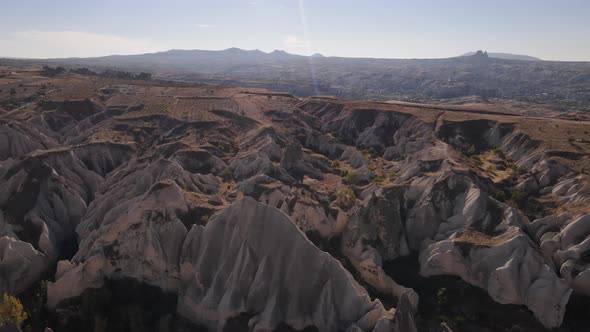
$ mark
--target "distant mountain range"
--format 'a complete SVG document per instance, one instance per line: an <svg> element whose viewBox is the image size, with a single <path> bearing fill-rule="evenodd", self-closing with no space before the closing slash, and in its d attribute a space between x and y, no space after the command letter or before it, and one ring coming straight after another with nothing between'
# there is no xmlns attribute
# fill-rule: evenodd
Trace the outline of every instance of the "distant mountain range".
<svg viewBox="0 0 590 332"><path fill-rule="evenodd" d="M71 68L84 67L99 71L107 69L120 69L128 71L144 71L152 73L154 77L222 85L259 87L277 91L283 91L302 96L322 94L352 99L388 100L392 99L422 102L440 101L444 99L477 96L484 98L501 98L558 105L561 110L587 109L590 98L590 62L572 62L542 61L535 57L481 51L451 58L429 59L391 59L328 57L318 54L307 56L291 54L281 50L270 52L230 48L221 51L199 50L171 50L163 52L134 55L117 55L101 57L35 60L28 60L53 66L59 65Z"/></svg>
<svg viewBox="0 0 590 332"><path fill-rule="evenodd" d="M525 55L514 54L506 53L487 53L488 57L502 59L511 60L515 60L536 61L542 61L542 59L536 57ZM476 52L469 52L462 55L460 56L472 56L476 54Z"/></svg>
<svg viewBox="0 0 590 332"><path fill-rule="evenodd" d="M260 50L243 50L236 47L218 51L208 50L184 50L174 49L161 52L133 55L114 55L98 57L80 58L46 59L41 61L72 66L103 67L113 67L124 68L128 70L145 70L156 73L173 72L251 76L257 76L256 72L267 72L259 77L275 79L280 69L295 70L300 67L307 68L312 58L315 66L324 67L329 70L346 66L341 70L365 70L369 68L379 68L384 66L390 69L410 66L445 67L454 67L473 62L479 64L518 60L540 61L540 59L528 56L499 53L470 52L458 57L431 59L402 59L368 58L327 57L318 53L308 56L292 54L282 50L276 50L267 53Z"/></svg>

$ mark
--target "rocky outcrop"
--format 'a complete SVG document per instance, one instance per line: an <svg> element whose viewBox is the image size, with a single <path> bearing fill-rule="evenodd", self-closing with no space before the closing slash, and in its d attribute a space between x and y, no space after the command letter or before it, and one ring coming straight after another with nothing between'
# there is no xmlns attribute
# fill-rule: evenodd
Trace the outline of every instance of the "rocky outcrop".
<svg viewBox="0 0 590 332"><path fill-rule="evenodd" d="M0 124L0 160L4 160L10 158L16 158L22 156L35 150L53 148L59 145L53 137L45 135L44 131L37 126L29 124L24 124L16 121L14 122Z"/></svg>
<svg viewBox="0 0 590 332"><path fill-rule="evenodd" d="M458 195L454 203L448 207L453 214L440 224L435 236L423 243L420 255L421 273L427 276L442 274L458 275L467 282L487 290L492 298L500 303L525 304L546 327L555 327L561 324L571 289L545 262L535 249L534 244L521 229L527 221L513 209L507 208L488 198L478 189L469 186L464 193Z"/></svg>
<svg viewBox="0 0 590 332"><path fill-rule="evenodd" d="M553 215L533 221L528 229L539 242L540 248L547 259L554 264L554 268L559 271L560 275L568 282L575 291L588 295L590 294L590 215L586 215L575 218L568 214L562 214L557 216Z"/></svg>
<svg viewBox="0 0 590 332"><path fill-rule="evenodd" d="M7 236L0 236L0 292L19 293L27 289L33 283L39 279L49 265L49 258L44 254L35 249L30 243L18 240L13 237Z"/></svg>
<svg viewBox="0 0 590 332"><path fill-rule="evenodd" d="M529 239L516 227L511 227L506 232L495 236L488 235L475 230L468 229L452 235L449 239L433 243L423 250L420 257L421 273L427 276L442 274L456 275L469 282L487 290L491 297L500 303L524 304L534 313L536 318L547 327L556 327L561 325L571 290L566 282L558 277L545 263L543 259L536 251Z"/></svg>
<svg viewBox="0 0 590 332"><path fill-rule="evenodd" d="M179 312L187 318L205 322L212 327L219 326L229 318L244 313L253 313L248 322L249 328L256 331L273 330L281 321L297 329L314 326L323 331L345 330L354 324L363 330L372 330L383 319L394 319L395 312L387 312L379 302L371 301L368 295L339 263L329 255L314 247L286 216L278 210L258 203L250 198L245 198L213 217L206 226L193 226L185 242L181 262L181 279L183 286L179 299ZM317 273L305 273L311 269Z"/></svg>
<svg viewBox="0 0 590 332"><path fill-rule="evenodd" d="M212 155L207 150L179 150L172 156L171 160L178 163L186 170L192 173L209 174L209 173L218 174L227 167L224 161L219 158Z"/></svg>
<svg viewBox="0 0 590 332"><path fill-rule="evenodd" d="M178 313L190 320L220 329L230 319L243 314L249 315L248 328L257 331L270 331L282 323L297 329L314 326L323 331L343 330L355 326L364 331L379 330L385 326L393 329L396 325L413 326L411 309L386 311L379 301L372 301L366 292L342 266L338 261L315 247L281 211L245 197L211 218L205 226L193 225L188 233L177 215L186 209L181 190L175 183L157 183L142 199L131 206L112 223L103 225L84 240L71 264L60 262L59 279L48 287L48 305L53 307L90 289L104 287L104 279L131 278L178 294ZM150 210L155 206L164 214ZM310 268L317 273L306 273Z"/></svg>
<svg viewBox="0 0 590 332"><path fill-rule="evenodd" d="M179 217L187 213L188 209L182 190L175 182L164 180L154 184L145 194L129 202L123 202L120 212L111 222L104 222L96 229L85 235L76 254L71 260L73 265L69 267L67 272L60 271L61 277L48 287L48 306L55 307L64 300L79 296L88 289L103 288L106 278L130 278L146 284L156 286L165 291L177 292L179 287L178 274L178 263L183 240L187 232L186 228Z"/></svg>
<svg viewBox="0 0 590 332"><path fill-rule="evenodd" d="M182 219L191 215L190 211L197 211L199 206L208 200L208 196L198 196L198 194L217 194L219 184L217 178L211 175L192 174L186 171L176 163L166 160L159 160L148 165L134 160L110 176L102 185L95 200L90 204L84 217L76 228L78 234L83 240L91 233L101 227L116 222L125 211L141 200L148 191L159 182L173 181L182 191L195 193L195 199L187 201L187 210L180 215ZM194 220L186 220L188 224Z"/></svg>

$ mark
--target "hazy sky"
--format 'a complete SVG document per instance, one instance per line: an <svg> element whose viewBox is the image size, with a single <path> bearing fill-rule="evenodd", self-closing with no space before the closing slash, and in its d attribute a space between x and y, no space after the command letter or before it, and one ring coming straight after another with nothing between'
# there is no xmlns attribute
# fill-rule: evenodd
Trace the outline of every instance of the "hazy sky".
<svg viewBox="0 0 590 332"><path fill-rule="evenodd" d="M159 1L153 0L0 0L0 56L23 57L60 57L142 53L174 49L223 49L231 47L268 51L282 49L292 53L305 54L319 53L337 56L408 58L430 58L454 56L477 49L531 55L550 60L590 60L590 0L433 0L429 1L363 0L220 0L214 1L180 0Z"/></svg>

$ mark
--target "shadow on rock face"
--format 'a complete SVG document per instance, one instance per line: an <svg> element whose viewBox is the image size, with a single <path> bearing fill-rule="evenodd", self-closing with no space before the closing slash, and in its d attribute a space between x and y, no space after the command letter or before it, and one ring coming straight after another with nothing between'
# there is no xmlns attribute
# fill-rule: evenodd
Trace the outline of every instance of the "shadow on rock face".
<svg viewBox="0 0 590 332"><path fill-rule="evenodd" d="M447 276L432 276L427 278L419 275L419 264L414 254L391 261L384 262L383 266L388 275L408 287L412 287L420 296L416 325L419 331L441 331L441 324L448 326L454 331L533 331L537 332L548 331L573 332L582 331L588 331L590 327L587 318L589 301L586 297L574 296L568 305L565 318L561 328L550 330L545 328L536 320L531 312L525 306L496 303L483 289L470 285L457 277Z"/></svg>
<svg viewBox="0 0 590 332"><path fill-rule="evenodd" d="M49 324L55 331L123 331L136 332L151 331L155 332L176 331L207 331L207 329L194 324L176 314L177 294L164 292L159 288L127 278L125 279L107 279L103 288L88 290L81 296L75 299L66 301L59 306L51 318Z"/></svg>

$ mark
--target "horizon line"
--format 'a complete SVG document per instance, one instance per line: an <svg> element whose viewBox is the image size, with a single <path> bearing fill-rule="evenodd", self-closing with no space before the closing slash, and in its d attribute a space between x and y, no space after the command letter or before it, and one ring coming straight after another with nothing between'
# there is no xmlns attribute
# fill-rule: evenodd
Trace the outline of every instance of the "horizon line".
<svg viewBox="0 0 590 332"><path fill-rule="evenodd" d="M283 53L287 55L305 57L328 58L368 59L381 60L437 60L474 56L466 54L478 52L476 51L469 51L459 55L446 57L424 57L406 58L384 57L360 56L325 55L317 51L310 55L293 53L278 49L269 52L258 49L244 49L237 47L231 47L223 49L190 49L174 48L143 53L113 54L95 56L77 57L53 57L43 58L6 56L0 55L0 59L21 60L35 60L39 61L46 60L88 59L123 56L134 56L149 55L174 51L184 51L188 52L193 51L216 52L220 52L233 50L237 50L247 52L259 52L269 56L275 53ZM489 54L501 54L521 56L536 58L531 60L521 59L505 59L489 56L490 58L515 61L533 61L556 62L567 62L574 63L578 62L583 63L590 62L590 60L548 60L529 55L506 52L495 52L483 51Z"/></svg>

